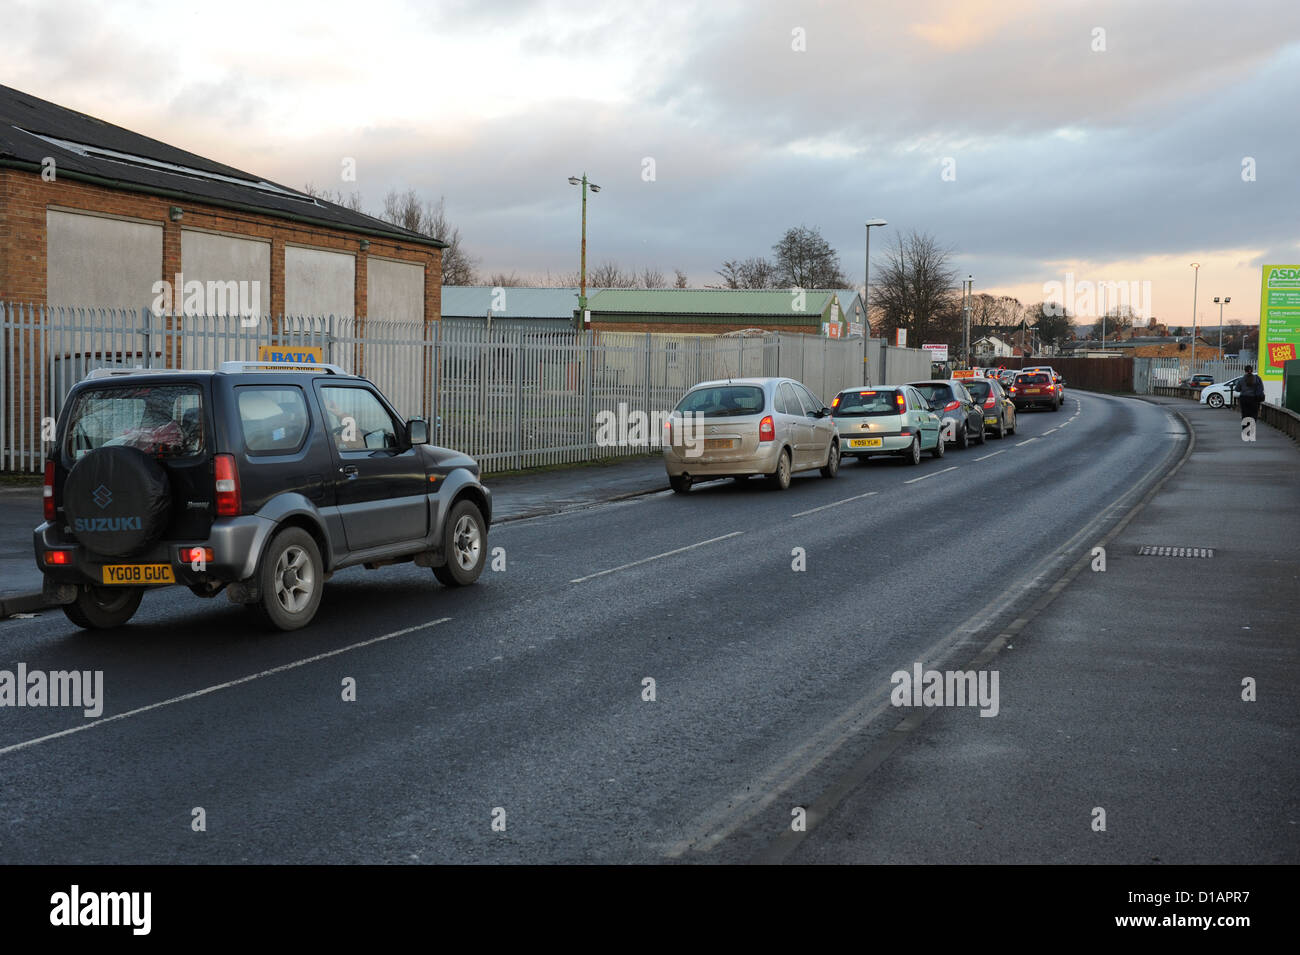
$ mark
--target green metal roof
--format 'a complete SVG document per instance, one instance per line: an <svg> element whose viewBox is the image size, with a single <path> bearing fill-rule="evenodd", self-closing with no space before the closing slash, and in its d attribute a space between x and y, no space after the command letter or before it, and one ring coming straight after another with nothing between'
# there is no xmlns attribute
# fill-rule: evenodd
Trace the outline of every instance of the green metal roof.
<svg viewBox="0 0 1300 955"><path fill-rule="evenodd" d="M826 311L835 292L830 290L804 290L803 310L794 310L795 296L788 290L668 289L605 289L589 297L588 308L593 313L625 313L666 315L719 316L760 316L768 318L805 318L810 315L820 315Z"/></svg>

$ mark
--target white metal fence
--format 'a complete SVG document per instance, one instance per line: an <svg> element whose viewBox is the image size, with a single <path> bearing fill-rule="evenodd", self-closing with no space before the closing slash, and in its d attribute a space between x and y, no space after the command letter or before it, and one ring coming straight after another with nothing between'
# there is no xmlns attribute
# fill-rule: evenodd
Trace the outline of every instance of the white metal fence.
<svg viewBox="0 0 1300 955"><path fill-rule="evenodd" d="M800 380L827 402L841 388L878 380L876 350L864 366L866 349L879 343L774 333L749 337L507 329L326 317L263 318L248 326L238 317L156 315L144 310L72 309L0 304L0 469L39 471L53 435L52 426L72 385L98 367L215 368L225 360L260 360L259 347L320 348L322 360L373 380L403 415L437 422L436 442L467 452L491 472L639 453L646 447L596 445L596 424L599 413L641 410L651 417L670 411L690 385L713 378L782 375ZM898 380L928 377L928 356L915 349L889 349L885 374Z"/></svg>
<svg viewBox="0 0 1300 955"><path fill-rule="evenodd" d="M1139 393L1150 393L1154 387L1176 387L1181 382L1197 374L1210 374L1216 384L1244 374L1244 363L1239 361L1211 360L1192 362L1189 351L1188 357L1134 358L1134 392Z"/></svg>

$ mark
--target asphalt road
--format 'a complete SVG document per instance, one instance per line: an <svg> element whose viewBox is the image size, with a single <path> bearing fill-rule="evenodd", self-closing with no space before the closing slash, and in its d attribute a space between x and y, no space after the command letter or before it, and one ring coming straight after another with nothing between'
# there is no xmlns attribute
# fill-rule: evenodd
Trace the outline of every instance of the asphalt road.
<svg viewBox="0 0 1300 955"><path fill-rule="evenodd" d="M1170 467L1186 441L1176 417L1142 402L1071 393L1061 413L1024 413L1018 435L909 467L892 460L845 464L835 480L800 474L785 493L726 482L492 528L490 546L504 548L505 571L486 571L477 587L449 592L412 565L345 572L330 581L315 625L291 635L261 632L244 609L175 589L150 593L130 627L113 634L83 634L56 612L0 623L0 668L103 670L106 704L99 721L68 709L0 708L0 863L741 861L755 857L789 823L787 794L831 786L855 756L898 721L881 716L894 670L965 661L984 635L1028 605L1144 487ZM346 678L356 680L356 702L342 700ZM806 555L806 571L792 570L795 547ZM205 812L206 832L191 828L197 807Z"/></svg>

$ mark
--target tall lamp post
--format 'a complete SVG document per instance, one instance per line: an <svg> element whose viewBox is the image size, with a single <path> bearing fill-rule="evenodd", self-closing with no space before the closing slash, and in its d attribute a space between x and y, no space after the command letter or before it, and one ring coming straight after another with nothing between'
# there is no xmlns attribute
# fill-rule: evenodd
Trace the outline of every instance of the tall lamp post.
<svg viewBox="0 0 1300 955"><path fill-rule="evenodd" d="M578 308L577 326L578 330L582 330L587 307L586 284L586 218L587 196L588 189L594 193L598 193L601 187L589 182L585 171L581 178L575 177L568 177L568 183L582 186L581 202L581 247L580 270L580 290Z"/></svg>
<svg viewBox="0 0 1300 955"><path fill-rule="evenodd" d="M1220 355L1219 360L1222 361L1224 356L1222 351L1223 343L1223 307L1231 301L1230 297L1223 297L1221 301L1219 296L1214 296L1213 302L1220 305L1219 342Z"/></svg>
<svg viewBox="0 0 1300 955"><path fill-rule="evenodd" d="M1197 317L1196 310L1198 281L1199 277L1199 263L1192 263L1191 266L1194 270L1194 289L1193 320L1191 344L1192 348L1191 353L1191 368L1189 372L1189 376L1195 373L1196 323Z"/></svg>
<svg viewBox="0 0 1300 955"><path fill-rule="evenodd" d="M971 367L970 356L970 322L971 300L973 296L973 275L969 274L963 285L964 300L963 353L963 358L968 369Z"/></svg>
<svg viewBox="0 0 1300 955"><path fill-rule="evenodd" d="M863 368L864 374L863 385L867 384L868 371L865 352L866 342L870 337L869 310L869 276L870 258L869 254L870 232L871 227L882 227L888 224L884 219L877 218L868 220L865 224L866 230L866 244L863 301L864 310L863 323L864 357Z"/></svg>

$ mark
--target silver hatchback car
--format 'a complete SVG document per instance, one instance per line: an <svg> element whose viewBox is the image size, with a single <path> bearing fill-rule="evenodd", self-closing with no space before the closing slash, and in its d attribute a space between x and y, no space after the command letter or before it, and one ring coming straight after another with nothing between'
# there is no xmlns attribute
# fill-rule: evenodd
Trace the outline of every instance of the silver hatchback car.
<svg viewBox="0 0 1300 955"><path fill-rule="evenodd" d="M687 493L695 481L731 477L742 480L754 475L765 475L771 487L786 489L793 473L818 467L824 477L835 478L839 468L839 438L829 408L801 383L789 378L739 378L700 383L688 391L665 422L663 440L664 462L671 487L678 493Z"/></svg>

